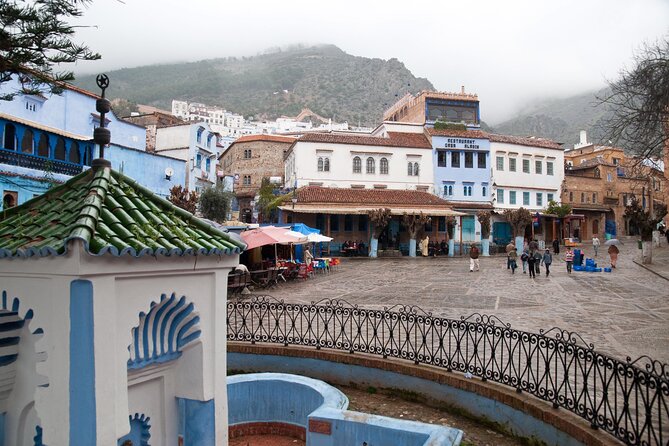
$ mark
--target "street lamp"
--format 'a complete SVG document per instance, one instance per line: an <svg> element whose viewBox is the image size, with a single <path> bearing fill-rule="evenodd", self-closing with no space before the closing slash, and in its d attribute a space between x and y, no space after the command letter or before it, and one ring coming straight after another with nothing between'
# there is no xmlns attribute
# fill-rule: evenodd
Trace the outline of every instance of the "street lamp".
<svg viewBox="0 0 669 446"><path fill-rule="evenodd" d="M292 208L293 210L295 209L295 205L297 202L298 201L296 193L296 189L293 189L293 194L291 200L292 204Z"/></svg>

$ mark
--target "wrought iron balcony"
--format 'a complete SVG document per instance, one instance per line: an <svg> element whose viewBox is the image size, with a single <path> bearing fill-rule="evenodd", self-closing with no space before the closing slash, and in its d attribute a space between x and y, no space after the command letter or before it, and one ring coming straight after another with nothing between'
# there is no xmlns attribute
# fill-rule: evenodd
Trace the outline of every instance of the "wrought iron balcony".
<svg viewBox="0 0 669 446"><path fill-rule="evenodd" d="M70 162L45 158L33 155L0 148L0 164L8 164L38 170L74 176L82 172L83 166L79 164L75 164Z"/></svg>

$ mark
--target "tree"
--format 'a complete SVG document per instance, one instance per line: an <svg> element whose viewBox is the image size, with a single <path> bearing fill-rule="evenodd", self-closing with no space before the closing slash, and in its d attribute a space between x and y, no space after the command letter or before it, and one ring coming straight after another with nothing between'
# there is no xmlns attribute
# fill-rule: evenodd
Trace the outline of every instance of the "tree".
<svg viewBox="0 0 669 446"><path fill-rule="evenodd" d="M390 220L391 216L391 211L387 208L381 208L377 209L368 211L368 216L371 223L373 227L373 238L378 239Z"/></svg>
<svg viewBox="0 0 669 446"><path fill-rule="evenodd" d="M224 191L221 186L207 188L200 194L199 201L199 208L204 218L218 222L222 222L226 220L230 209L231 195L229 192Z"/></svg>
<svg viewBox="0 0 669 446"><path fill-rule="evenodd" d="M523 236L525 232L526 227L532 223L532 216L529 210L522 207L514 210L510 209L504 210L503 215L507 222L511 225L513 234L514 238L515 237Z"/></svg>
<svg viewBox="0 0 669 446"><path fill-rule="evenodd" d="M81 6L91 2L87 0L2 0L0 4L0 68L0 84L9 81L14 75L18 76L21 86L21 90L0 95L0 100L11 100L18 94L38 94L46 92L61 94L65 83L74 80L74 74L70 71L54 71L54 66L65 63L72 63L82 60L100 60L100 55L91 51L87 46L77 44L71 40L76 28L68 23L69 19L82 16Z"/></svg>
<svg viewBox="0 0 669 446"><path fill-rule="evenodd" d="M664 204L655 204L652 211L650 210L644 210L636 197L633 197L630 204L625 207L625 216L634 227L638 228L642 241L652 241L652 232L657 229L657 226L662 220L667 213L667 206Z"/></svg>
<svg viewBox="0 0 669 446"><path fill-rule="evenodd" d="M571 214L572 210L572 206L568 204L564 203L563 204L559 204L553 200L549 200L545 213L555 215L561 219L565 217L570 214Z"/></svg>
<svg viewBox="0 0 669 446"><path fill-rule="evenodd" d="M425 224L429 223L431 221L431 217L427 216L421 212L417 215L410 215L406 213L403 214L403 224L407 229L409 233L410 240L415 241L419 230L423 229ZM411 243L409 255L415 257L416 253L415 248L416 248L415 243Z"/></svg>
<svg viewBox="0 0 669 446"><path fill-rule="evenodd" d="M170 195L168 199L174 205L194 214L197 208L198 198L197 192L193 191L189 191L184 188L180 185L174 185L170 190Z"/></svg>
<svg viewBox="0 0 669 446"><path fill-rule="evenodd" d="M267 177L264 177L261 182L261 186L258 193L259 197L258 202L258 207L261 214L263 222L274 222L278 205L282 203L284 199L283 197L278 198L274 194L274 188Z"/></svg>
<svg viewBox="0 0 669 446"><path fill-rule="evenodd" d="M481 237L483 241L489 238L491 229L491 213L488 211L479 211L477 214L477 218L480 224L481 228Z"/></svg>
<svg viewBox="0 0 669 446"><path fill-rule="evenodd" d="M609 84L610 88L604 96L598 98L601 105L605 104L610 107L612 114L603 124L604 133L606 138L637 156L639 160L653 157L658 158L662 156L662 152L669 139L669 38L665 38L653 44L645 44L635 55L635 66L631 69L623 69L618 80Z"/></svg>

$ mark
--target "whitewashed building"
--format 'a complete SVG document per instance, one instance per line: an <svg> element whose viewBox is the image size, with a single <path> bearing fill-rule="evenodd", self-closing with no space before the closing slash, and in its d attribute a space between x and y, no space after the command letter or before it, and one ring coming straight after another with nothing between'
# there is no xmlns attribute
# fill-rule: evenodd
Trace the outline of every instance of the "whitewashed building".
<svg viewBox="0 0 669 446"><path fill-rule="evenodd" d="M199 192L216 184L216 166L219 153L224 148L218 144L219 138L218 134L212 130L207 123L185 123L165 127L161 127L156 130L156 140L155 149L156 153L185 161L185 184L187 189Z"/></svg>
<svg viewBox="0 0 669 446"><path fill-rule="evenodd" d="M528 228L527 237L535 236L537 239L550 241L554 237L552 225L547 225L542 214L551 200L559 203L564 175L564 150L559 143L547 139L488 134L490 142L491 164L492 204L497 214L493 220L493 240L498 243L511 238L511 229L500 214L507 209L517 209L522 207L531 211L536 220L532 228Z"/></svg>
<svg viewBox="0 0 669 446"><path fill-rule="evenodd" d="M431 144L422 131L414 133L382 130L377 129L376 136L329 133L308 133L296 140L287 153L285 159L285 187L318 186L334 188L415 190L433 192L433 182L432 149Z"/></svg>

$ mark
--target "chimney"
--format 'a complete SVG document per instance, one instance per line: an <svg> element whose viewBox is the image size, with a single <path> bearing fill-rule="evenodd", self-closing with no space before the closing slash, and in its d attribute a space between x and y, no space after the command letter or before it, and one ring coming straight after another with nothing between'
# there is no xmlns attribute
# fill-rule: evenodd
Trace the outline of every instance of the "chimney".
<svg viewBox="0 0 669 446"><path fill-rule="evenodd" d="M465 87L463 84L461 87L461 93L464 94L465 94Z"/></svg>
<svg viewBox="0 0 669 446"><path fill-rule="evenodd" d="M580 133L580 145L587 145L587 133L585 130L581 130Z"/></svg>

